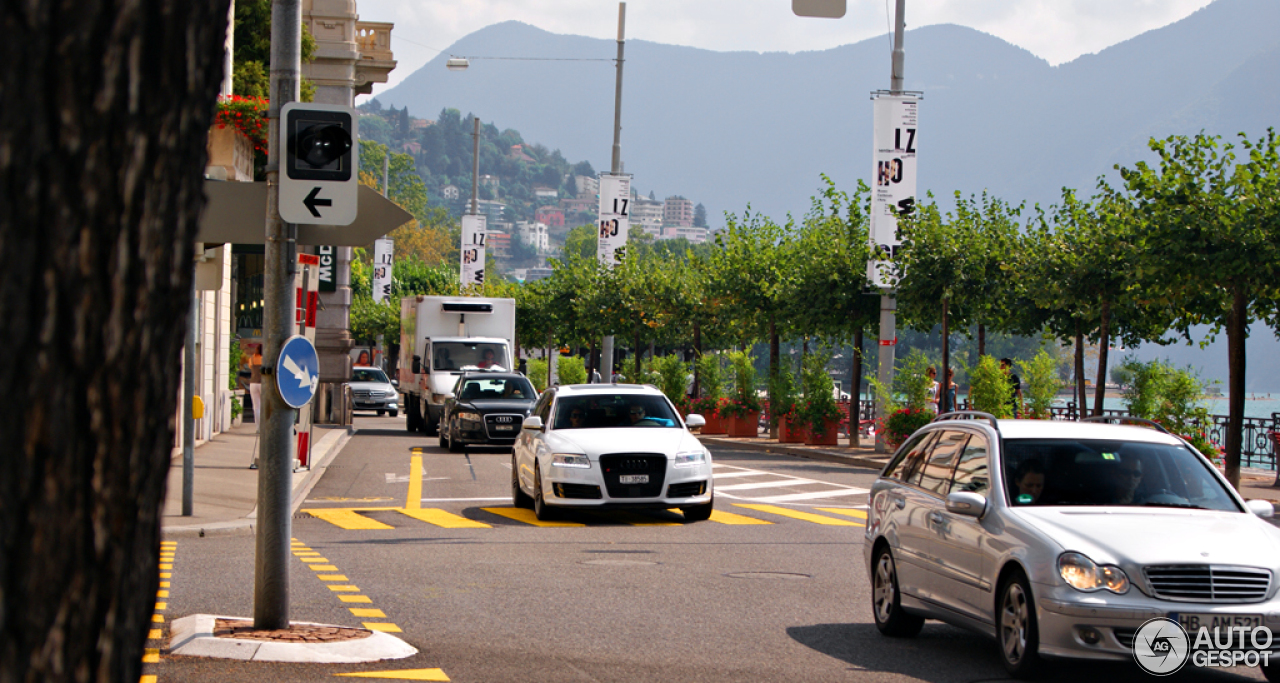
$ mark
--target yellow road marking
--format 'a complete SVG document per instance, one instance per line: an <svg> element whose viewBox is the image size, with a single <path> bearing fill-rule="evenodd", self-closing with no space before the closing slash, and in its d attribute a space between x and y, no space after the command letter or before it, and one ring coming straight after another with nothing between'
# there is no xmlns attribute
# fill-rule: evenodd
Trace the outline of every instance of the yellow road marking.
<svg viewBox="0 0 1280 683"><path fill-rule="evenodd" d="M350 585L329 585L328 587L330 591L337 592L359 592L358 586Z"/></svg>
<svg viewBox="0 0 1280 683"><path fill-rule="evenodd" d="M169 598L169 590L157 590L157 598Z"/></svg>
<svg viewBox="0 0 1280 683"><path fill-rule="evenodd" d="M345 575L339 574L321 574L316 577L323 581L340 581L345 582L349 580Z"/></svg>
<svg viewBox="0 0 1280 683"><path fill-rule="evenodd" d="M416 510L421 508L422 490L422 457L419 455L414 455L411 459L408 491L405 505L406 509Z"/></svg>
<svg viewBox="0 0 1280 683"><path fill-rule="evenodd" d="M349 611L354 615L352 616L367 618L385 618L386 616L382 610L374 608L349 608Z"/></svg>
<svg viewBox="0 0 1280 683"><path fill-rule="evenodd" d="M811 522L818 524L838 526L864 526L866 525L848 521L776 506L756 504L744 504L734 503L735 506Z"/></svg>
<svg viewBox="0 0 1280 683"><path fill-rule="evenodd" d="M328 563L330 562L327 558L319 557L301 557L299 560L305 563Z"/></svg>
<svg viewBox="0 0 1280 683"><path fill-rule="evenodd" d="M372 603L372 601L369 597L361 595L342 595L337 597L339 597L340 601L350 603Z"/></svg>
<svg viewBox="0 0 1280 683"><path fill-rule="evenodd" d="M818 510L825 512L851 517L865 521L867 518L867 512L863 510L844 508L815 508ZM859 523L858 526L866 526L863 523Z"/></svg>
<svg viewBox="0 0 1280 683"><path fill-rule="evenodd" d="M172 570L172 564L164 563L160 564L159 565L159 569L164 570Z"/></svg>
<svg viewBox="0 0 1280 683"><path fill-rule="evenodd" d="M145 648L142 660L143 663L159 663L160 660L158 648Z"/></svg>
<svg viewBox="0 0 1280 683"><path fill-rule="evenodd" d="M155 607L156 611L162 611L167 610L167 602L156 602Z"/></svg>
<svg viewBox="0 0 1280 683"><path fill-rule="evenodd" d="M159 578L163 579L167 579L171 578L171 573L166 572L162 572L159 574Z"/></svg>
<svg viewBox="0 0 1280 683"><path fill-rule="evenodd" d="M402 632L402 629L393 623L383 622L362 622L362 625L367 629L373 631L392 633L397 633Z"/></svg>
<svg viewBox="0 0 1280 683"><path fill-rule="evenodd" d="M144 675L139 678L139 683L157 683L157 675Z"/></svg>
<svg viewBox="0 0 1280 683"><path fill-rule="evenodd" d="M163 634L162 629L149 629L148 640L157 640L162 638Z"/></svg>
<svg viewBox="0 0 1280 683"><path fill-rule="evenodd" d="M159 585L162 588L169 588L170 586L170 582L166 581L161 581Z"/></svg>
<svg viewBox="0 0 1280 683"><path fill-rule="evenodd" d="M312 570L317 571L338 571L337 567L331 564L321 565L311 564L313 565L308 565Z"/></svg>
<svg viewBox="0 0 1280 683"><path fill-rule="evenodd" d="M769 521L747 516L717 510L713 510L709 519L714 522L733 525L769 525L774 523Z"/></svg>
<svg viewBox="0 0 1280 683"><path fill-rule="evenodd" d="M152 614L152 623L163 623L164 619L163 615L157 614Z"/></svg>
<svg viewBox="0 0 1280 683"><path fill-rule="evenodd" d="M442 669L436 668L432 669L425 669L390 671L343 673L334 674L338 676L404 680L448 682L450 680L444 673Z"/></svg>
<svg viewBox="0 0 1280 683"><path fill-rule="evenodd" d="M510 507L505 508L480 508L483 510L490 513L524 523L540 527L585 527L585 524L573 522L541 521L536 518L531 510Z"/></svg>
<svg viewBox="0 0 1280 683"><path fill-rule="evenodd" d="M304 509L303 511L341 528L349 530L382 530L395 528L383 523L362 515L355 509Z"/></svg>
<svg viewBox="0 0 1280 683"><path fill-rule="evenodd" d="M437 509L406 508L398 511L404 514L419 520L445 528L493 528L489 525Z"/></svg>

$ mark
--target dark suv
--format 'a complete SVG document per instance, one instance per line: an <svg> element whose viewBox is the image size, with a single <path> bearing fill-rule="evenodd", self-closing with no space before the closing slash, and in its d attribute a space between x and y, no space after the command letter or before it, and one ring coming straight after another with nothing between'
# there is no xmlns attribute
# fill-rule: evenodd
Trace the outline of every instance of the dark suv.
<svg viewBox="0 0 1280 683"><path fill-rule="evenodd" d="M529 413L537 398L537 392L527 378L519 373L478 371L467 371L459 377L452 394L445 402L439 430L440 446L456 452L472 445L478 446L511 447L520 433L522 421Z"/></svg>

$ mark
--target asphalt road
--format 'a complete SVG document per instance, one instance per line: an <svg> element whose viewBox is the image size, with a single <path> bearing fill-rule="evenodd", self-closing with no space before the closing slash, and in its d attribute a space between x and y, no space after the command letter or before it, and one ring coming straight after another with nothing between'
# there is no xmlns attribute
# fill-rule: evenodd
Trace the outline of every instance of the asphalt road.
<svg viewBox="0 0 1280 683"><path fill-rule="evenodd" d="M422 434L407 434L400 419L357 416L359 431L326 471L293 521L295 543L318 553L290 567L290 619L389 630L421 651L408 659L356 665L279 664L178 657L165 653L145 671L163 682L207 681L255 683L334 680L339 673L382 672L393 681L399 672L438 667L450 680L466 682L541 681L931 681L940 683L1003 680L994 642L933 621L913 640L881 637L871 621L868 581L862 558L862 508L874 471L753 452L715 449L717 513L709 522L685 523L679 512L574 514L560 526L539 526L530 513L511 508L509 452L448 453ZM167 606L170 619L194 613L252 616L254 537L240 534L177 539ZM1057 664L1046 680L1144 680L1148 676L1132 665ZM1253 669L1209 674L1184 670L1172 680L1238 681L1262 677Z"/></svg>

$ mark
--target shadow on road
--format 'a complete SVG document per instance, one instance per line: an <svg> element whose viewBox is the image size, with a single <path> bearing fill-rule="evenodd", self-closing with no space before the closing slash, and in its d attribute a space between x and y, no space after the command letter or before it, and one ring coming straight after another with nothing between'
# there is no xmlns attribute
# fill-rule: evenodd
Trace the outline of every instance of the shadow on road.
<svg viewBox="0 0 1280 683"><path fill-rule="evenodd" d="M971 683L1011 680L1000 663L995 642L978 635L937 622L929 622L916 638L891 638L881 635L873 624L821 624L788 628L787 633L795 641L825 655L848 662L851 671L891 673L934 683L966 682ZM1263 678L1257 669L1238 669L1226 671L1196 669L1188 666L1174 675L1158 679L1150 676L1131 663L1100 663L1056 660L1048 662L1042 675L1035 680L1077 683L1081 681L1199 681L1227 683Z"/></svg>

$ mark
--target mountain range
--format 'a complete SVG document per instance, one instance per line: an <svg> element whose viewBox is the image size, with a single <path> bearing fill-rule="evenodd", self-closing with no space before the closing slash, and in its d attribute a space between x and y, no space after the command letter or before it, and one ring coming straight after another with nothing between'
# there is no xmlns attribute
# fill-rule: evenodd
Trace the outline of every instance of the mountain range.
<svg viewBox="0 0 1280 683"><path fill-rule="evenodd" d="M991 193L1007 201L1048 206L1069 186L1088 196L1100 175L1114 175L1113 167L1149 159L1148 138L1204 132L1232 139L1241 131L1255 139L1280 121L1280 5L1276 0L1218 0L1179 21L1057 66L989 34L958 25L929 25L906 32L905 87L921 93L918 186L947 204L952 193ZM758 211L779 219L804 214L825 173L843 190L872 179L872 92L889 86L890 41L884 36L821 51L790 53L720 52L637 40L625 42L621 143L624 165L638 191L663 197L677 193L705 204L713 228L722 212ZM616 42L554 33L510 20L486 27L463 38L378 98L386 106L408 107L414 117L432 118L446 106L481 118L600 169L609 169L613 129ZM1250 371L1250 391L1280 391L1280 353L1256 352L1250 343L1251 365L1274 361L1276 372ZM457 74L444 68L449 56L469 57L470 69ZM1254 326L1272 351L1280 349L1269 330ZM1167 346L1154 353L1179 360L1188 354ZM1210 379L1226 379L1206 364L1190 360Z"/></svg>

